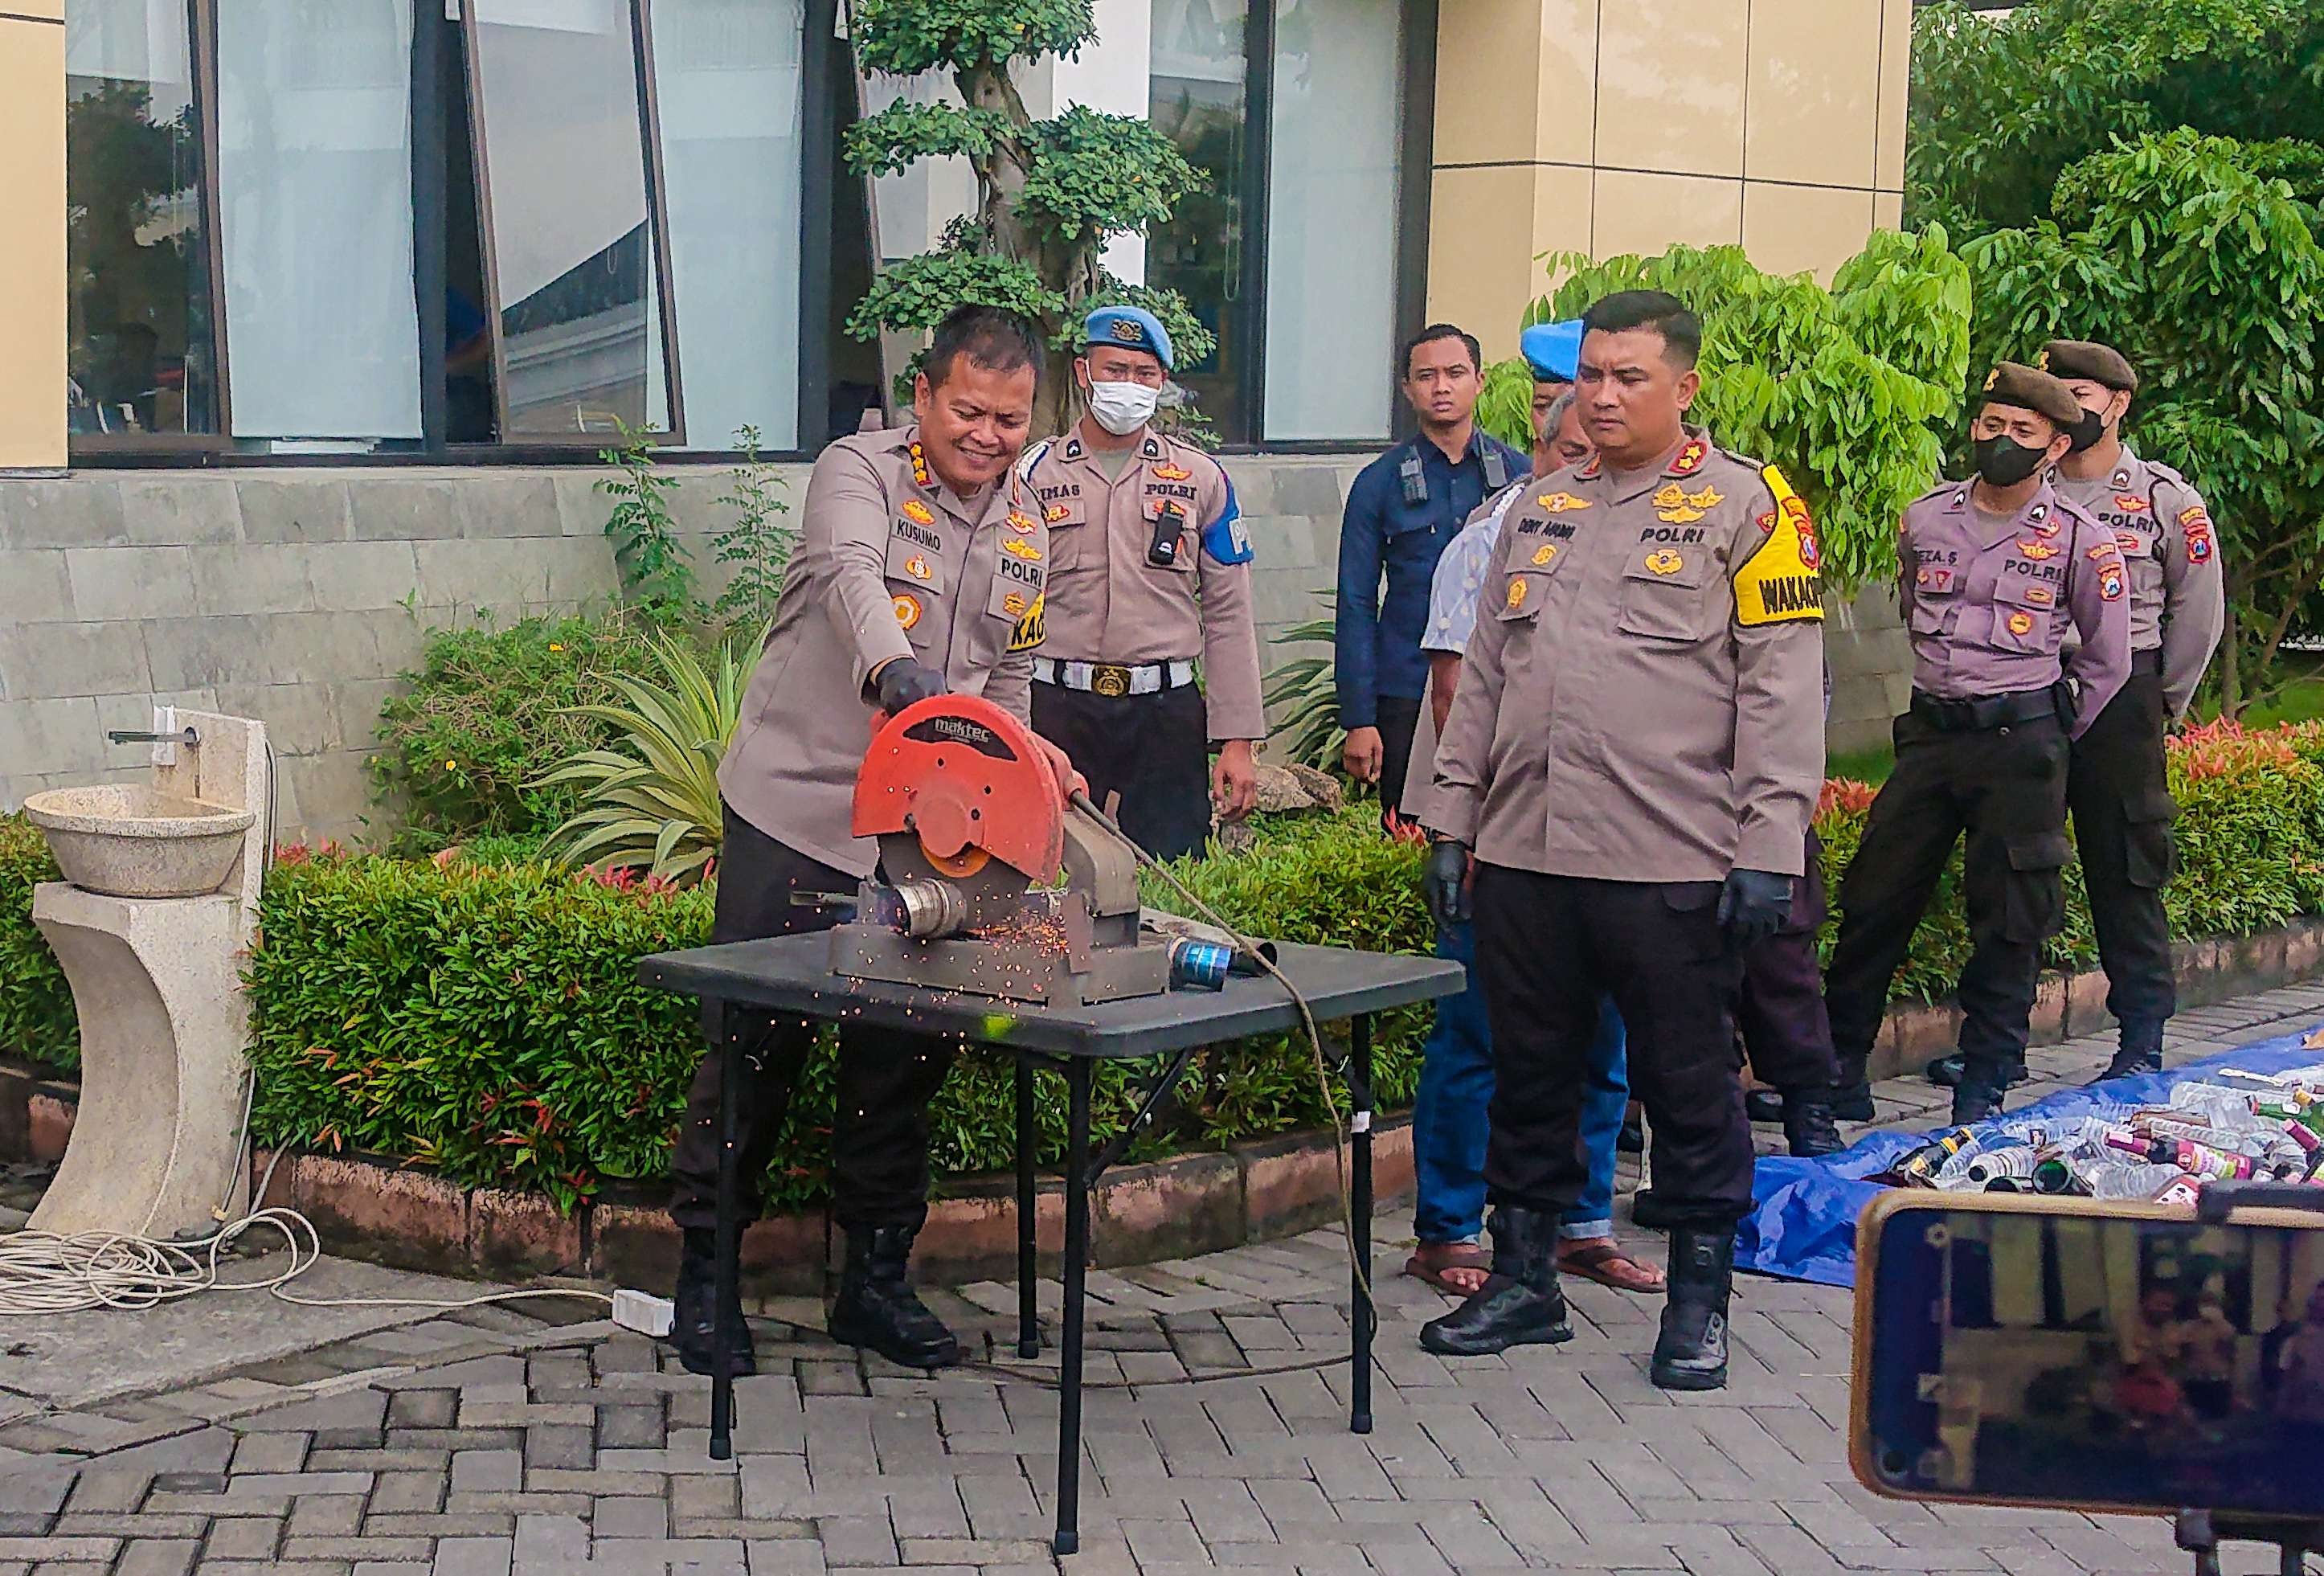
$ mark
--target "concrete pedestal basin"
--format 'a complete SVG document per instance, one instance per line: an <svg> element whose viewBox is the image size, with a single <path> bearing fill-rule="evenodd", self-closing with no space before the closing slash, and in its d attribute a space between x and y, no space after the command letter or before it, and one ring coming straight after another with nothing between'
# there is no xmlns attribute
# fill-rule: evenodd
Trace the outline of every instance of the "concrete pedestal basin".
<svg viewBox="0 0 2324 1576"><path fill-rule="evenodd" d="M92 892L122 898L176 898L198 896L217 890L233 873L256 816L253 810L228 808L141 784L115 784L51 789L27 796L22 807L28 819L42 830L66 881Z"/></svg>

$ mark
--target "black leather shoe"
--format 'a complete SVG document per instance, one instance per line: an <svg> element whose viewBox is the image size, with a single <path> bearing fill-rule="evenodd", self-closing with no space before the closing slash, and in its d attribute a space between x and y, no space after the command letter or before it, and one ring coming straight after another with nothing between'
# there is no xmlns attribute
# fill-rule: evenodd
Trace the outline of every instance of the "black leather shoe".
<svg viewBox="0 0 2324 1576"><path fill-rule="evenodd" d="M2118 1048L2105 1070L2093 1082L2163 1071L2163 1022L2136 1023L2126 1020L2120 1027Z"/></svg>
<svg viewBox="0 0 2324 1576"><path fill-rule="evenodd" d="M1930 1083L1940 1087L1957 1088L1962 1080L1964 1062L1961 1055L1956 1053L1934 1060L1927 1064L1923 1074Z"/></svg>
<svg viewBox="0 0 2324 1576"><path fill-rule="evenodd" d="M1839 1057L1837 1075L1831 1087L1828 1108L1836 1120L1868 1123L1876 1119L1876 1112L1868 1083L1867 1058L1844 1056Z"/></svg>
<svg viewBox="0 0 2324 1576"><path fill-rule="evenodd" d="M1617 1150L1621 1153L1642 1154L1645 1148L1645 1137L1643 1126L1635 1116L1627 1116L1617 1136Z"/></svg>
<svg viewBox="0 0 2324 1576"><path fill-rule="evenodd" d="M674 1294L673 1341L682 1367L688 1372L707 1376L713 1373L715 1348L715 1234L710 1229L684 1229L681 1261ZM736 1333L729 1371L737 1378L756 1374L751 1332L740 1309L739 1295L733 1308L732 1328Z"/></svg>
<svg viewBox="0 0 2324 1576"><path fill-rule="evenodd" d="M1517 1345L1562 1343L1572 1339L1566 1304L1557 1281L1554 1257L1556 1221L1541 1211L1498 1207L1488 1223L1494 1245L1493 1269L1484 1286L1452 1312L1424 1324L1419 1337L1424 1349L1441 1355L1490 1355Z"/></svg>
<svg viewBox="0 0 2324 1576"><path fill-rule="evenodd" d="M918 1298L908 1281L908 1258L918 1227L889 1226L847 1230L847 1249L841 1286L826 1324L830 1336L842 1344L870 1348L899 1366L929 1369L952 1366L963 1360L960 1344L947 1327Z"/></svg>
<svg viewBox="0 0 2324 1576"><path fill-rule="evenodd" d="M1728 1371L1728 1318L1732 1276L1734 1234L1729 1230L1674 1230L1670 1238L1669 1290L1650 1367L1651 1383L1665 1389L1697 1391L1724 1388Z"/></svg>
<svg viewBox="0 0 2324 1576"><path fill-rule="evenodd" d="M1954 1126L1969 1126L2001 1114L2006 1087L1988 1083L1981 1078L1969 1078L1954 1087L1952 1093L1951 1121Z"/></svg>
<svg viewBox="0 0 2324 1576"><path fill-rule="evenodd" d="M1784 1115L1784 1100L1776 1091L1766 1088L1755 1088L1745 1091L1745 1105L1748 1120L1758 1125L1771 1125L1782 1122Z"/></svg>
<svg viewBox="0 0 2324 1576"><path fill-rule="evenodd" d="M1831 1092L1824 1088L1788 1091L1783 1098L1781 1118L1790 1155L1795 1157L1817 1157L1838 1153L1847 1147L1835 1124Z"/></svg>

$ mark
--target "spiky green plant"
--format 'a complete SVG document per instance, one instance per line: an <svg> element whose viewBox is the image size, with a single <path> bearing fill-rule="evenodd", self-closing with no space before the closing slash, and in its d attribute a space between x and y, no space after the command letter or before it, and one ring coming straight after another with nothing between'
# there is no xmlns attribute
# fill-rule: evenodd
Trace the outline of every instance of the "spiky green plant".
<svg viewBox="0 0 2324 1576"><path fill-rule="evenodd" d="M1326 615L1287 627L1271 643L1284 647L1321 643L1322 654L1292 658L1268 672L1263 700L1268 714L1279 719L1271 733L1276 751L1284 760L1329 771L1339 771L1345 731L1340 726L1333 649L1335 637L1334 593L1320 593Z"/></svg>
<svg viewBox="0 0 2324 1576"><path fill-rule="evenodd" d="M652 650L663 684L621 674L608 676L627 704L590 705L571 709L615 729L613 747L581 751L537 780L536 787L576 784L585 795L584 807L554 831L542 846L543 856L573 866L638 868L671 880L696 880L721 846L722 810L716 775L761 648L757 638L726 641L708 662L687 646L667 637L655 637Z"/></svg>

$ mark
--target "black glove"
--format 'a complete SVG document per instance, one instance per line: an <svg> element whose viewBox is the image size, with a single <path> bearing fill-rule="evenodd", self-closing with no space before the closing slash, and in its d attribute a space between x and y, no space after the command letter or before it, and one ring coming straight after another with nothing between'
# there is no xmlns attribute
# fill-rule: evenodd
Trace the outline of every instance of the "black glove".
<svg viewBox="0 0 2324 1576"><path fill-rule="evenodd" d="M1470 853L1465 844L1445 838L1432 843L1425 864L1423 883L1423 898L1433 918L1440 927L1457 922L1465 922L1471 917L1471 907L1467 883Z"/></svg>
<svg viewBox="0 0 2324 1576"><path fill-rule="evenodd" d="M881 668L876 680L879 708L892 715L920 700L948 692L943 675L912 658L902 658L890 660Z"/></svg>
<svg viewBox="0 0 2324 1576"><path fill-rule="evenodd" d="M1795 877L1741 868L1731 871L1724 883L1717 911L1718 921L1740 946L1748 946L1776 932L1791 914Z"/></svg>

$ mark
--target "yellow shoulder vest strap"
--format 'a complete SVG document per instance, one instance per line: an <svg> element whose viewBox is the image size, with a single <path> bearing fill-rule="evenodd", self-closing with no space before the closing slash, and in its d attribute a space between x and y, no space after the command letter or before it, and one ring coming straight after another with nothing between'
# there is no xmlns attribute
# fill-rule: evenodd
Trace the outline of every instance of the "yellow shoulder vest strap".
<svg viewBox="0 0 2324 1576"><path fill-rule="evenodd" d="M1768 465L1760 472L1776 504L1772 515L1757 520L1764 538L1736 569L1733 579L1737 623L1745 628L1785 622L1821 621L1824 616L1819 570L1820 548L1807 508L1775 465Z"/></svg>

